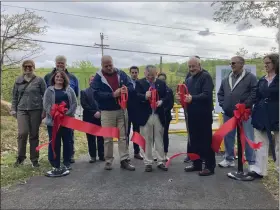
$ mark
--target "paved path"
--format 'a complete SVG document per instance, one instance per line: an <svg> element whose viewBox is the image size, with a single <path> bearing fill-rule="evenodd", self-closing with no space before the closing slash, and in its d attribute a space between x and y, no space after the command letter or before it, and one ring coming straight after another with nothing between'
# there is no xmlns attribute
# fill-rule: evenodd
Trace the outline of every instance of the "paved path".
<svg viewBox="0 0 280 210"><path fill-rule="evenodd" d="M155 167L154 173L145 173L142 161L132 159L132 161L137 167L135 172L125 171L119 168L117 156L114 163L114 168L111 172L103 170L104 163L89 164L86 156L73 165L73 172L68 176L61 178L34 177L29 180L27 184L12 187L1 192L1 209L56 209L60 208L67 209L165 209L273 209L278 209L277 203L269 193L265 189L260 181L248 182L240 182L227 178L226 173L230 170L217 168L215 176L206 177L200 177L195 173L186 173L182 170L186 164L183 163L183 157L179 157L173 161L169 168L168 172L157 171ZM185 138L178 136L171 136L170 154L177 152L183 152L186 145ZM116 154L117 144L115 147Z"/></svg>

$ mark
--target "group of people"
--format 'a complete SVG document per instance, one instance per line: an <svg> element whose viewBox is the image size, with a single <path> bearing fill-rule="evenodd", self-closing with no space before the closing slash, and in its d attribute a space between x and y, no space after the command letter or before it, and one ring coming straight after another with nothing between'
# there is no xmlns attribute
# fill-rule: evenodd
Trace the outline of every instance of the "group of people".
<svg viewBox="0 0 280 210"><path fill-rule="evenodd" d="M169 142L168 132L170 123L172 119L171 111L174 103L174 93L166 84L166 74L157 72L156 66L152 65L145 66L144 78L139 79L139 68L135 66L130 67L130 77L123 71L114 66L112 56L103 56L101 60L101 69L89 79L89 87L80 92L80 101L83 108L83 120L103 127L119 127L120 135L118 141L118 148L121 168L131 171L136 170L131 161L129 155L130 130L140 133L145 139L145 151L133 142L134 158L144 161L146 172L151 172L153 163L157 162L157 168L163 171L168 171L166 165ZM243 103L252 110L252 117L243 124L246 136L251 140L263 142L261 149L255 151L246 144L246 159L249 164L249 175L259 178L267 175L268 155L269 145L272 150L273 156L279 170L279 54L269 54L263 58L266 74L258 80L254 75L244 69L245 59L237 55L231 59L232 72L223 80L221 86L217 87L218 93L218 101L223 110L224 122L232 118L236 103ZM23 75L19 76L14 84L11 114L17 118L18 124L18 154L15 166L21 165L26 158L26 146L28 135L30 143L30 157L33 167L39 167L38 159L40 154L36 149L39 142L39 127L43 118L47 126L50 142L52 137L53 120L51 113L51 106L65 102L68 109L65 115L74 117L77 106L77 99L79 95L79 87L77 78L67 71L65 56L56 56L56 68L43 79L34 74L35 64L31 59L23 62ZM188 92L183 99L187 106L185 115L188 132L187 152L200 155L200 159L194 160L191 165L185 168L186 172L198 171L200 176L214 175L216 164L215 153L212 149L213 99L214 84L210 74L201 65L201 59L197 56L193 56L187 63L189 72L185 80ZM71 165L74 161L74 131L68 128L60 127L56 137L54 153L58 156L54 159L51 141L49 145L48 155L49 161L53 168L45 174L50 177L64 176L70 173ZM96 162L96 149L100 161L105 161L105 170L112 170L112 164L114 159L112 138L95 136L87 134L90 163ZM217 165L221 167L234 167L234 159L235 129L224 138L226 154L223 161ZM119 96L127 91L128 95L127 109L122 109L118 102ZM153 90L157 91L158 97L156 107L152 108L150 102ZM63 143L63 167L60 162L61 138ZM175 93L175 98L179 101L179 96Z"/></svg>

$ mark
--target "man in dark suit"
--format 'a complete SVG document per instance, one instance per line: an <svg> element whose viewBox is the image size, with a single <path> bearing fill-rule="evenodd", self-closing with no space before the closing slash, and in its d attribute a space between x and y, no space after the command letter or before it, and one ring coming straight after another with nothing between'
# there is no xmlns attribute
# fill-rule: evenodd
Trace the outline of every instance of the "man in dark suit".
<svg viewBox="0 0 280 210"><path fill-rule="evenodd" d="M140 127L140 131L141 135L145 138L146 144L146 150L144 156L145 172L151 172L152 170L153 159L152 152L153 145L155 145L155 149L157 156L157 167L164 171L168 170L164 163L164 155L163 140L165 120L164 108L166 105L168 99L166 83L156 78L157 74L157 70L155 66L151 65L147 65L145 71L145 78L136 81L136 88L135 88L138 101L138 107L137 118L137 123ZM156 89L158 93L159 99L156 103L157 107L154 113L149 102L151 95L150 87Z"/></svg>
<svg viewBox="0 0 280 210"><path fill-rule="evenodd" d="M165 161L168 161L167 152L168 154L169 140L169 135L168 135L170 123L172 119L171 109L172 111L174 104L174 97L172 89L167 86L167 92L168 98L165 108L164 106L165 114L165 122L164 131L164 135L163 139L164 145ZM165 73L160 73L158 76L158 78L166 83L166 81L167 77Z"/></svg>
<svg viewBox="0 0 280 210"><path fill-rule="evenodd" d="M81 105L83 109L83 121L95 124L96 125L101 126L100 115L101 117L100 111L96 102L93 96L93 92L92 88L88 88L84 90L81 90L81 96L80 101L81 99ZM96 162L96 136L91 135L86 133L87 137L88 145L88 149L90 157L90 161L88 162L92 163ZM99 160L104 161L105 161L104 156L104 141L103 137L97 137L97 141L98 151ZM95 76L91 76L89 83L90 84Z"/></svg>
<svg viewBox="0 0 280 210"><path fill-rule="evenodd" d="M128 130L127 134L128 146L129 144L129 137L131 129L131 123L133 126L133 132L140 132L139 127L135 121L135 113L137 113L137 110L135 104L135 100L132 95L132 97L129 97L127 109L128 111ZM133 66L131 67L130 68L130 74L133 85L134 89L135 88L136 82L138 79L139 72L139 68L137 66ZM143 160L143 158L140 153L140 149L138 144L133 143L134 153L134 158L136 159Z"/></svg>

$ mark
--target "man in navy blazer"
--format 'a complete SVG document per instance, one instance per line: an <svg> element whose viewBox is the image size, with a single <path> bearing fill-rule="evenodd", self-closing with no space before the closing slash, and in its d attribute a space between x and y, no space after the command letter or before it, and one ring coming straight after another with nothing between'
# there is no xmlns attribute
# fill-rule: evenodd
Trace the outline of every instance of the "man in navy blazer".
<svg viewBox="0 0 280 210"><path fill-rule="evenodd" d="M157 70L155 66L151 65L147 65L145 71L145 78L136 81L136 86L135 88L138 101L138 112L137 123L140 127L140 134L145 138L146 144L146 150L144 156L144 164L146 165L145 172L151 172L152 170L153 157L152 154L153 145L155 145L155 149L157 156L157 162L158 168L164 171L168 170L164 163L164 151L163 140L165 120L165 112L164 108L168 98L166 83L156 78L157 74ZM157 90L159 96L159 100L157 102L157 107L154 113L153 112L149 100L151 98L151 94L150 87L151 87Z"/></svg>
<svg viewBox="0 0 280 210"><path fill-rule="evenodd" d="M96 101L95 101L92 88L89 87L84 90L81 90L81 97L80 99L81 105L83 109L83 121L95 124L96 125L101 126L101 122L100 120L101 114ZM88 134L86 134L88 143L88 149L90 157L90 158L89 162L92 163L96 162L96 136ZM104 156L104 141L103 137L98 136L97 139L97 143L99 160L104 161L105 161ZM91 76L89 83L90 84L95 76Z"/></svg>

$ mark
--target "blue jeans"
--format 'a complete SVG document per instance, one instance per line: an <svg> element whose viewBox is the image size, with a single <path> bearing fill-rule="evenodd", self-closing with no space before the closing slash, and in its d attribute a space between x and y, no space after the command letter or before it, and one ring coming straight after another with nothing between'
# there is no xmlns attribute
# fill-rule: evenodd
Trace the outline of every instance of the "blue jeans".
<svg viewBox="0 0 280 210"><path fill-rule="evenodd" d="M235 143L236 129L233 130L225 136L224 140L225 150L225 159L229 161L234 161L234 147ZM243 126L246 137L251 140L254 141L254 130L251 124L251 118L250 118L245 122L243 122ZM247 142L246 143L245 150L245 154L246 160L247 160L249 165L254 165L255 161L255 153L253 149L249 146ZM230 119L231 118L223 114L224 123Z"/></svg>
<svg viewBox="0 0 280 210"><path fill-rule="evenodd" d="M56 159L54 159L53 154L52 145L52 141L49 145L48 152L48 157L49 161L52 166L53 167L58 168L60 167L61 151L61 139L63 143L63 163L65 166L70 165L71 153L71 129L63 127L60 127L57 133L55 143L55 148L54 148L56 155ZM49 137L49 141L51 141L52 137L52 126L47 126Z"/></svg>

